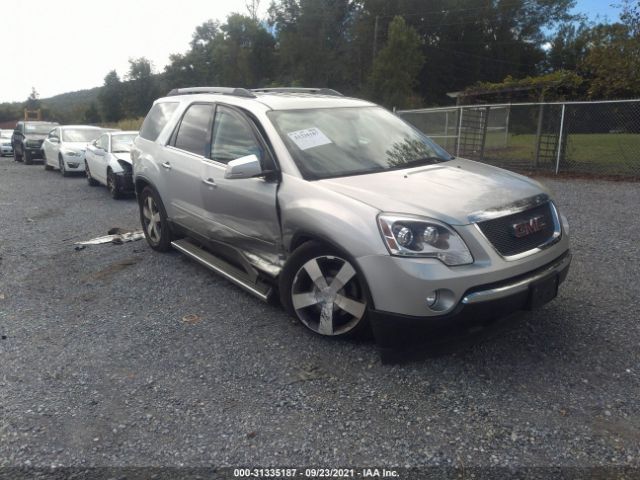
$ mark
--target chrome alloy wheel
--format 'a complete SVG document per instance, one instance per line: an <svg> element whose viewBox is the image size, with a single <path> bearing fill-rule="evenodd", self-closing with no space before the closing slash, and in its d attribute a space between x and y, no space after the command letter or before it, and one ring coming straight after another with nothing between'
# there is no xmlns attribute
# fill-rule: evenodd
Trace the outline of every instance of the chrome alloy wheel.
<svg viewBox="0 0 640 480"><path fill-rule="evenodd" d="M346 333L356 327L365 314L367 305L365 293L354 268L348 261L336 256L319 256L309 260L300 267L293 280L291 290L291 296L293 307L297 316L308 328L322 335L334 336Z"/></svg>
<svg viewBox="0 0 640 480"><path fill-rule="evenodd" d="M159 243L161 238L161 217L160 212L152 196L147 196L145 199L142 211L144 219L144 227L149 238L155 243Z"/></svg>

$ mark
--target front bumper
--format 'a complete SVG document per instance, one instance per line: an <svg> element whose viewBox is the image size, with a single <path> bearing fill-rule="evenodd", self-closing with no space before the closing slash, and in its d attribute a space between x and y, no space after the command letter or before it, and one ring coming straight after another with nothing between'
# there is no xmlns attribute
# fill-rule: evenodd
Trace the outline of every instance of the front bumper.
<svg viewBox="0 0 640 480"><path fill-rule="evenodd" d="M125 172L116 172L115 175L115 186L117 191L121 193L127 194L131 194L135 191L134 187L133 178L133 174Z"/></svg>
<svg viewBox="0 0 640 480"><path fill-rule="evenodd" d="M62 154L62 158L64 162L66 171L80 171L85 172L85 159L84 154L75 156L65 155L67 154Z"/></svg>
<svg viewBox="0 0 640 480"><path fill-rule="evenodd" d="M567 251L550 263L528 273L498 282L475 287L466 292L462 299L452 311L439 316L418 317L376 310L371 310L368 315L376 340L381 348L397 348L423 339L425 334L429 336L439 330L457 330L471 328L521 310L530 310L538 307L554 298L558 287L567 277L572 255ZM533 293L540 284L551 285L552 292Z"/></svg>
<svg viewBox="0 0 640 480"><path fill-rule="evenodd" d="M13 154L13 148L10 146L12 145L1 145L0 148L0 153L3 155L8 155Z"/></svg>

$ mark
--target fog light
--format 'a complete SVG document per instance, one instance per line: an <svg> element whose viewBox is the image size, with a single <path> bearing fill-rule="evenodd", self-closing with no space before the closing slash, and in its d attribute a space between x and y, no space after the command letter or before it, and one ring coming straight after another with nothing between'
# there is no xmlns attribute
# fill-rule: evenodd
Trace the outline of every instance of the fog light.
<svg viewBox="0 0 640 480"><path fill-rule="evenodd" d="M438 293L434 291L427 295L426 300L427 304L429 307L433 307L436 303L438 299Z"/></svg>

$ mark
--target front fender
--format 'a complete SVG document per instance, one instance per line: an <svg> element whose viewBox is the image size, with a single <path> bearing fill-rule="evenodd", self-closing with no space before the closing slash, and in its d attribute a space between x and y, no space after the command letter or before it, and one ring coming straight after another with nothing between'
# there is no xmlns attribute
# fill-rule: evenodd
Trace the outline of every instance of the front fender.
<svg viewBox="0 0 640 480"><path fill-rule="evenodd" d="M363 256L387 253L376 223L377 209L351 198L325 188L314 182L309 182L293 176L284 175L278 194L278 199L281 215L283 242L284 249L290 252L300 236L320 240L333 245L347 252L355 259Z"/></svg>

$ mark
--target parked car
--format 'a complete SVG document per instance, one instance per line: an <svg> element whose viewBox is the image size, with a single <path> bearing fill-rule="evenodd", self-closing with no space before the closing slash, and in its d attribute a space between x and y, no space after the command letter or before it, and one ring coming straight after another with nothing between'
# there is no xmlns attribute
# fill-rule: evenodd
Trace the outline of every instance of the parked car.
<svg viewBox="0 0 640 480"><path fill-rule="evenodd" d="M105 185L113 198L119 198L124 195L133 193L132 168L130 154L132 143L139 132L133 131L110 131L103 134L88 146L85 154L86 176L90 186Z"/></svg>
<svg viewBox="0 0 640 480"><path fill-rule="evenodd" d="M4 129L0 131L0 156L10 155L9 156L13 155L13 148L11 143L11 139L13 132L12 130Z"/></svg>
<svg viewBox="0 0 640 480"><path fill-rule="evenodd" d="M159 252L175 248L266 301L277 291L282 304L305 326L320 335L343 336L357 333L370 321L377 338L390 338L401 330L473 321L523 309L536 308L554 298L571 262L567 224L547 189L532 179L488 165L454 157L403 120L375 104L324 90L286 89L245 90L229 88L203 87L176 90L154 103L132 148L134 179L143 229L149 246Z"/></svg>
<svg viewBox="0 0 640 480"><path fill-rule="evenodd" d="M45 160L44 165L45 169L50 170L57 167L63 176L67 176L74 172L85 172L85 152L88 144L94 141L103 133L103 129L94 126L74 125L67 126L59 126L49 131L47 136L43 144L44 156Z"/></svg>
<svg viewBox="0 0 640 480"><path fill-rule="evenodd" d="M44 138L52 128L59 124L55 122L29 121L19 121L17 124L12 136L11 141L15 161L24 161L25 164L32 164L34 159L39 159L43 158L42 146Z"/></svg>

